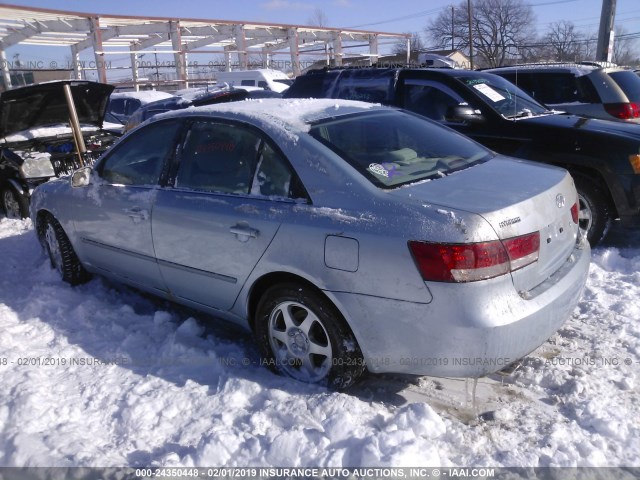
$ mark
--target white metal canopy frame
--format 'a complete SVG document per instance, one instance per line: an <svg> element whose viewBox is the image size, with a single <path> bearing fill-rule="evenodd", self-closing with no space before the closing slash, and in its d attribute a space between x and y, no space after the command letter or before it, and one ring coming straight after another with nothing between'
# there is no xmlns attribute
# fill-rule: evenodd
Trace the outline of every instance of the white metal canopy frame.
<svg viewBox="0 0 640 480"><path fill-rule="evenodd" d="M290 69L295 76L300 73L300 55L310 54L304 50L313 46L329 59L329 51L335 65L342 65L343 49L354 43L368 45L370 63L377 63L379 41L405 39L409 48L410 35L404 34L295 25L219 20L126 16L83 13L12 5L0 3L0 66L5 85L11 86L10 64L7 60L6 49L19 44L70 47L74 78L81 78L80 52L92 48L95 58L95 67L100 81L106 83L107 55L128 53L130 57L133 83L138 86L138 57L151 47L163 49L153 53L173 53L177 81L183 87L188 87L187 55L198 53L220 53L225 55L227 70L231 65L231 55L236 54L238 69L248 69L250 54L258 54L266 58L266 66L270 66L272 55L290 55Z"/></svg>

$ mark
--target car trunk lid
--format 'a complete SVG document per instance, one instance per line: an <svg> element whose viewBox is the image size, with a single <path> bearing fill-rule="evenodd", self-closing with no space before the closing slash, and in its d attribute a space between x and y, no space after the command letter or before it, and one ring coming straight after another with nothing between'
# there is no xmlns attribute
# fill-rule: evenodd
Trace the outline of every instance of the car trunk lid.
<svg viewBox="0 0 640 480"><path fill-rule="evenodd" d="M566 170L513 159L497 157L489 161L439 179L394 190L391 195L403 196L407 199L442 207L465 211L482 216L492 227L499 239L503 241L536 232L540 234L539 259L532 264L511 272L516 289L520 292L526 292L540 284L563 265L575 246L578 234L578 226L572 216L571 208L578 200L573 180Z"/></svg>

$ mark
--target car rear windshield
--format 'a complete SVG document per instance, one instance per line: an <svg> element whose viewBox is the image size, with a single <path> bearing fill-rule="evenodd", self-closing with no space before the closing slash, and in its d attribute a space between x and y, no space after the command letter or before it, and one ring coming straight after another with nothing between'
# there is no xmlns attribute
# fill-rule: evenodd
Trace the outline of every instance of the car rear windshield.
<svg viewBox="0 0 640 480"><path fill-rule="evenodd" d="M436 179L485 161L492 157L491 152L467 138L422 117L398 110L389 110L354 114L315 123L310 130L310 135L331 149L361 173L376 186L383 188L392 188L427 179Z"/></svg>
<svg viewBox="0 0 640 480"><path fill-rule="evenodd" d="M640 103L640 77L631 71L618 71L608 73L620 87L628 98L630 102L636 103Z"/></svg>

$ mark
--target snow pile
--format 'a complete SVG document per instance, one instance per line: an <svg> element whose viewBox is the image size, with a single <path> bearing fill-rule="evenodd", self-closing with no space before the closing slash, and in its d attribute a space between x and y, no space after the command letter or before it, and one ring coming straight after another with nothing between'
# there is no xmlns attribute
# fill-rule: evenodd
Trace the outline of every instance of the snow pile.
<svg viewBox="0 0 640 480"><path fill-rule="evenodd" d="M463 418L452 409L430 401L405 401L392 386L405 381L407 388L427 399L436 380L382 377L346 393L335 393L277 376L262 366L253 338L240 330L213 322L209 317L144 295L98 278L75 289L60 282L41 253L30 222L0 218L0 249L3 261L0 285L0 466L329 466L454 466L639 465L640 444L640 398L639 391L640 329L638 313L640 249L601 248L594 251L594 263L585 295L568 324L501 385L496 381L490 411L477 418ZM577 363L586 359L619 359L617 365Z"/></svg>

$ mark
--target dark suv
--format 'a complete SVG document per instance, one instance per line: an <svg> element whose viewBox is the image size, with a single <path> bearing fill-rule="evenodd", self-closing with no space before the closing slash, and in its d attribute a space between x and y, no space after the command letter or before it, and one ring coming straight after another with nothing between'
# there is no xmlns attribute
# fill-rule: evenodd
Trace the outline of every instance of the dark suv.
<svg viewBox="0 0 640 480"><path fill-rule="evenodd" d="M604 67L588 64L532 64L510 67L503 67L487 70L503 77L515 84L545 105L570 113L583 116L611 120L619 120L640 123L640 79L633 71L618 67Z"/></svg>
<svg viewBox="0 0 640 480"><path fill-rule="evenodd" d="M482 72L450 69L364 68L316 70L298 77L284 96L288 98L342 98L387 104L404 108L444 124L503 154L555 165L568 169L574 177L580 200L580 225L592 244L598 243L604 236L613 219L619 218L625 225L640 225L640 128L636 125L619 122L591 119L550 111L512 83L496 75Z"/></svg>

